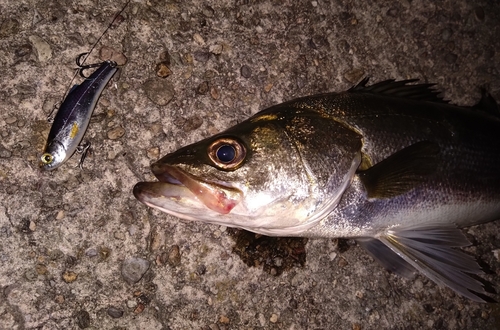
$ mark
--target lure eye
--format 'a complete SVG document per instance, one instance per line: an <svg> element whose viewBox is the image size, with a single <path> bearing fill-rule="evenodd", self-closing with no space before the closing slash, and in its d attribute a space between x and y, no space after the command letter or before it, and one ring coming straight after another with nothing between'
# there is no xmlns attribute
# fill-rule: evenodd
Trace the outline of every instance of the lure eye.
<svg viewBox="0 0 500 330"><path fill-rule="evenodd" d="M220 138L211 144L208 149L208 154L211 160L218 168L226 170L234 170L240 166L243 162L246 156L246 150L243 144L237 140L230 138Z"/></svg>
<svg viewBox="0 0 500 330"><path fill-rule="evenodd" d="M42 155L41 158L42 163L47 165L53 162L53 156L51 154L47 153L46 153Z"/></svg>

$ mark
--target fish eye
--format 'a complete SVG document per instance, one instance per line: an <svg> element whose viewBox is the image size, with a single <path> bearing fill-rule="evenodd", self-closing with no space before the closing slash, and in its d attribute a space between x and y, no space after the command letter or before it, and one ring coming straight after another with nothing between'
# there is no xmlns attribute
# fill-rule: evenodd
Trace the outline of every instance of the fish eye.
<svg viewBox="0 0 500 330"><path fill-rule="evenodd" d="M53 162L53 157L50 153L46 153L41 156L41 160L43 164L47 164L47 165Z"/></svg>
<svg viewBox="0 0 500 330"><path fill-rule="evenodd" d="M224 163L229 163L234 159L236 155L236 151L234 147L231 145L226 144L219 147L216 152L216 155L219 160Z"/></svg>
<svg viewBox="0 0 500 330"><path fill-rule="evenodd" d="M230 138L224 137L226 138L221 138L213 142L208 148L208 153L209 157L216 167L225 170L233 170L239 167L243 162L245 158L246 154L246 150L244 146L240 141Z"/></svg>

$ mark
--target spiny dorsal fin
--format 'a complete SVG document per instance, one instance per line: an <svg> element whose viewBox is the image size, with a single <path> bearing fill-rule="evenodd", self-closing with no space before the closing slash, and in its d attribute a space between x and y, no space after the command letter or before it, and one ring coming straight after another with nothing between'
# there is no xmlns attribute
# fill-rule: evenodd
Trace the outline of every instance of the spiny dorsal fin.
<svg viewBox="0 0 500 330"><path fill-rule="evenodd" d="M407 192L416 187L426 180L430 175L434 174L439 164L440 156L440 148L436 143L428 141L422 141L416 143L401 150L364 171L359 171L358 176L365 187L369 198L389 198L397 196Z"/></svg>
<svg viewBox="0 0 500 330"><path fill-rule="evenodd" d="M427 101L441 103L448 103L448 101L439 96L440 92L434 89L435 84L422 84L408 85L411 83L417 82L419 79L411 79L399 81L395 81L394 79L387 80L374 84L370 86L366 86L369 80L369 77L367 77L347 91L352 92L370 93L390 96L423 101Z"/></svg>

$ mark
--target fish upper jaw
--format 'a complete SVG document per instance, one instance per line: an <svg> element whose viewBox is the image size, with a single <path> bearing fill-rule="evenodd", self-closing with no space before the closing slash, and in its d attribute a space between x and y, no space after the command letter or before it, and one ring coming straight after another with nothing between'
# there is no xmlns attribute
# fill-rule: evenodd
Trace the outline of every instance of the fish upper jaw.
<svg viewBox="0 0 500 330"><path fill-rule="evenodd" d="M168 192L172 185L177 186L184 186L199 200L208 208L220 214L228 214L238 204L243 200L243 193L241 190L220 185L216 183L204 181L185 172L174 166L160 163L156 163L152 165L152 172L160 182L164 183L161 190L168 195L174 191ZM180 193L181 189L173 189Z"/></svg>

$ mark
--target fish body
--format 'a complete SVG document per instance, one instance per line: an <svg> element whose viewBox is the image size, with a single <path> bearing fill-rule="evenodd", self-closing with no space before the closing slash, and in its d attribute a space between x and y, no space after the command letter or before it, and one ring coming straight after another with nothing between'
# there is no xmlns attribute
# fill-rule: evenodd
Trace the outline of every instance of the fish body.
<svg viewBox="0 0 500 330"><path fill-rule="evenodd" d="M71 90L61 105L54 119L41 160L40 167L44 170L52 170L60 166L72 156L81 142L89 124L92 113L103 90L118 69L116 63L111 61L105 61L87 78L79 85L75 85Z"/></svg>
<svg viewBox="0 0 500 330"><path fill-rule="evenodd" d="M496 102L486 93L480 103L485 110L451 105L439 98L429 84L409 85L410 81L386 81L370 86L364 81L345 92L308 96L274 106L223 132L167 155L152 165L152 170L159 182L139 182L134 188L134 194L143 203L183 219L195 220L241 228L264 235L353 238L389 270L407 276L416 269L439 284L448 286L460 294L477 301L489 301L484 286L469 274L481 274L481 269L473 259L455 248L470 244L458 228L500 219L500 119Z"/></svg>

